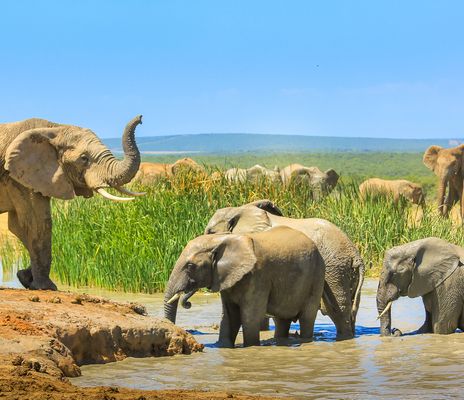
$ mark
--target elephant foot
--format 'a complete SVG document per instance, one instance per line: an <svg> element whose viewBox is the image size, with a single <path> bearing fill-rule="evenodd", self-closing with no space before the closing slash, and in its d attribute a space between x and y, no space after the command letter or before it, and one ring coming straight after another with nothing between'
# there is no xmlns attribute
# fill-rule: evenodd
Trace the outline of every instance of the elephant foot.
<svg viewBox="0 0 464 400"><path fill-rule="evenodd" d="M348 332L346 333L342 333L338 334L337 332L336 341L340 341L352 339L354 338L354 334L352 332Z"/></svg>
<svg viewBox="0 0 464 400"><path fill-rule="evenodd" d="M396 328L393 328L392 331L392 336L397 337L401 336L403 335L402 331Z"/></svg>
<svg viewBox="0 0 464 400"><path fill-rule="evenodd" d="M19 270L16 275L22 285L28 290L31 286L33 279L31 268L26 268L28 269Z"/></svg>
<svg viewBox="0 0 464 400"><path fill-rule="evenodd" d="M221 340L216 342L215 345L220 348L232 348L236 347L229 341Z"/></svg>
<svg viewBox="0 0 464 400"><path fill-rule="evenodd" d="M46 279L34 279L31 283L29 288L32 290L47 290L58 291L57 286L48 278L44 278Z"/></svg>

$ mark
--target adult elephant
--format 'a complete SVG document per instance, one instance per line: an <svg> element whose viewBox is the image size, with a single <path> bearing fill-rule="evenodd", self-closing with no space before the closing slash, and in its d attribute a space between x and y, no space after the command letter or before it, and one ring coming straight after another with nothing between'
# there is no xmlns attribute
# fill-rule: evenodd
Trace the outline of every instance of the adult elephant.
<svg viewBox="0 0 464 400"><path fill-rule="evenodd" d="M238 207L228 207L217 210L210 220L205 230L207 234L228 232L241 233L264 231L277 226L287 226L306 234L317 246L324 260L326 267L326 272L322 311L330 317L336 326L338 340L353 338L354 334L356 317L359 305L362 285L364 278L365 267L358 251L346 234L329 221L317 218L297 219L283 217L279 209L270 200L261 200ZM290 242L286 238L285 243Z"/></svg>
<svg viewBox="0 0 464 400"><path fill-rule="evenodd" d="M304 184L317 190L322 192L324 194L330 193L335 187L339 179L339 175L333 169L329 169L324 172L317 167L306 167L300 164L292 164L282 169L281 174L282 181L286 186L292 182Z"/></svg>
<svg viewBox="0 0 464 400"><path fill-rule="evenodd" d="M183 158L178 160L174 164L164 163L142 162L136 175L134 179L136 181L144 183L151 183L152 181L160 178L171 177L183 171L187 171L192 170L198 172L202 171L203 172L205 171L203 167L190 158Z"/></svg>
<svg viewBox="0 0 464 400"><path fill-rule="evenodd" d="M274 315L276 323L275 338L287 338L292 320L300 320L300 334L302 338L309 339L313 337L314 324L323 289L325 265L316 246L306 235L287 227L277 227L264 232L241 235L233 234L203 235L189 242L180 256L170 276L165 295L165 317L175 323L178 302L182 293L188 293L184 296L183 303L197 290L205 287L221 294L223 310L219 334L219 345L223 347L233 347L240 327L243 326L244 346L259 345L260 322L266 313Z"/></svg>
<svg viewBox="0 0 464 400"><path fill-rule="evenodd" d="M60 124L36 118L0 125L0 213L8 212L8 229L21 240L29 253L31 265L26 269L18 271L17 275L23 286L30 289L58 289L49 277L51 262L51 237L52 225L50 202L51 197L67 200L78 196L91 197L95 191L107 198L117 201L124 201L134 199L115 196L107 192L105 188L113 188L125 194L140 195L121 187L132 179L136 173L140 162L140 156L134 137L136 126L142 122L142 116L137 116L128 123L124 131L123 138L124 159L118 161L91 130L75 126Z"/></svg>
<svg viewBox="0 0 464 400"><path fill-rule="evenodd" d="M424 154L423 159L424 164L436 174L439 178L438 199L438 208L441 215L447 216L453 206L456 202L460 201L461 211L461 217L464 217L463 181L464 177L464 171L463 167L464 161L464 144L453 148L444 148L434 145L428 148Z"/></svg>
<svg viewBox="0 0 464 400"><path fill-rule="evenodd" d="M412 298L422 296L426 314L426 320L418 332L423 333L451 334L458 328L464 330L464 249L438 238L430 237L394 247L386 252L377 293L377 306L380 318L382 336L387 336L392 333L391 324L391 303L403 295Z"/></svg>
<svg viewBox="0 0 464 400"><path fill-rule="evenodd" d="M262 180L268 180L275 183L281 181L280 172L278 168L274 168L274 170L266 168L258 164L257 164L247 169L237 168L231 168L225 172L225 177L228 181L233 182L247 182L245 181L256 182Z"/></svg>
<svg viewBox="0 0 464 400"><path fill-rule="evenodd" d="M414 204L422 204L424 201L423 191L421 186L408 180L389 180L377 178L371 178L366 180L359 185L359 191L362 198L366 198L367 194L373 195L382 193L392 196L395 203L402 197L406 198Z"/></svg>

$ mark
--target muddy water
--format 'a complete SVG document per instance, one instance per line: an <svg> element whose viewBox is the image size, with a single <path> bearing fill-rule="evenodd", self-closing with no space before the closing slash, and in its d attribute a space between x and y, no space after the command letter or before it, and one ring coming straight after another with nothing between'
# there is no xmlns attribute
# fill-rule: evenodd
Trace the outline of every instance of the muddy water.
<svg viewBox="0 0 464 400"><path fill-rule="evenodd" d="M179 309L178 324L194 333L198 341L206 345L204 352L188 356L142 359L130 358L120 362L103 365L83 366L82 377L72 379L73 383L84 386L115 385L146 389L191 389L228 390L248 393L271 394L301 398L315 397L332 398L423 398L428 399L460 397L464 386L464 334L460 333L446 336L432 335L415 335L380 339L375 307L376 280L367 279L364 286L355 339L342 342L335 342L335 329L328 318L319 315L315 327L316 336L314 342L300 345L295 338L284 346L276 346L271 339L262 341L268 346L252 348L220 349L214 346L221 311L220 300L216 294L197 294L192 299L193 307L189 310ZM416 329L422 324L424 316L421 300L405 298L394 303L392 313L394 326L406 332ZM137 301L146 305L150 315L162 316L162 295L134 295L94 290L80 289L88 293L110 297L116 300ZM7 276L10 285L17 286L17 282ZM264 335L264 339L271 337L272 333ZM292 330L300 328L295 323Z"/></svg>

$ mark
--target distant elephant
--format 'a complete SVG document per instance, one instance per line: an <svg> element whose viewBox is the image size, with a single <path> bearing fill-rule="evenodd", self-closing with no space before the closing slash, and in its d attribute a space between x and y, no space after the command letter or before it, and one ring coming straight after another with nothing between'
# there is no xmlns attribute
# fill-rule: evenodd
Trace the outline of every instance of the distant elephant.
<svg viewBox="0 0 464 400"><path fill-rule="evenodd" d="M307 339L313 338L314 324L324 285L324 263L315 244L306 235L287 227L277 227L264 232L243 235L231 234L203 235L189 242L180 256L170 276L164 297L165 317L175 323L178 302L182 293L186 293L183 303L200 288L208 288L214 292L220 291L223 309L219 335L219 345L223 347L233 347L240 327L243 326L244 346L259 345L260 322L266 313L273 315L276 322L275 338L288 338L291 321L300 320L300 337Z"/></svg>
<svg viewBox="0 0 464 400"><path fill-rule="evenodd" d="M300 164L292 164L281 170L281 177L282 181L286 186L292 182L301 183L320 191L324 194L330 193L335 187L340 176L332 169L322 172L318 167L306 167Z"/></svg>
<svg viewBox="0 0 464 400"><path fill-rule="evenodd" d="M447 216L454 204L459 201L461 210L461 217L464 217L463 183L464 175L464 170L463 166L464 162L464 145L446 149L435 145L429 147L426 151L423 157L423 163L439 177L438 200L438 208L441 215Z"/></svg>
<svg viewBox="0 0 464 400"><path fill-rule="evenodd" d="M407 180L389 180L377 178L371 178L366 180L359 185L359 191L362 198L365 198L367 193L373 195L381 193L392 195L396 204L401 196L409 200L414 204L422 204L424 200L423 190L421 186Z"/></svg>
<svg viewBox="0 0 464 400"><path fill-rule="evenodd" d="M273 170L269 169L257 164L247 169L237 168L231 168L225 172L225 177L228 181L233 182L244 182L248 181L253 182L259 181L261 179L267 179L273 182L281 182L280 172L277 166Z"/></svg>
<svg viewBox="0 0 464 400"><path fill-rule="evenodd" d="M391 334L391 303L401 296L407 296L411 298L422 296L426 313L426 320L418 332L423 333L451 334L458 328L464 331L464 249L438 238L431 237L425 239L417 240L400 246L394 247L386 252L377 293L377 306L381 323L381 336L387 336Z"/></svg>
<svg viewBox="0 0 464 400"><path fill-rule="evenodd" d="M134 198L122 198L108 193L104 188L113 188L125 194L140 195L121 187L132 179L136 173L140 162L140 156L134 137L136 126L142 122L141 116L137 116L127 124L123 136L124 160L118 161L91 130L75 126L59 124L36 118L0 125L0 213L8 212L8 220L9 230L19 238L30 254L30 267L16 273L23 286L30 289L58 289L49 277L51 262L51 243L52 223L50 207L50 198L71 199L77 196L92 197L95 191L114 201L126 201Z"/></svg>
<svg viewBox="0 0 464 400"><path fill-rule="evenodd" d="M204 233L208 234L229 232L238 233L246 233L264 231L276 226L287 226L304 233L316 244L324 260L326 267L326 284L324 290L322 310L332 319L337 329L337 340L353 338L357 312L359 305L362 285L364 278L365 266L357 249L345 233L329 221L315 218L304 219L284 218L281 212L270 200L260 200L238 207L228 207L217 210L208 223Z"/></svg>
<svg viewBox="0 0 464 400"><path fill-rule="evenodd" d="M204 167L197 163L191 158L184 158L178 160L172 164L160 163L146 162L142 162L136 175L134 181L145 183L150 183L159 178L171 177L177 174L181 171L186 171L191 170L199 172L200 171L204 171Z"/></svg>

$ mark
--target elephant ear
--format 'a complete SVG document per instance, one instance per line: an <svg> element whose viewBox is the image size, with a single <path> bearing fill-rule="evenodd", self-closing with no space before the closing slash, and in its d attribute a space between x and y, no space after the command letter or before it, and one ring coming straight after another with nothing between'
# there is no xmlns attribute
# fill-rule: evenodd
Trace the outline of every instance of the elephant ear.
<svg viewBox="0 0 464 400"><path fill-rule="evenodd" d="M440 147L442 146L432 145L425 152L423 158L423 162L427 168L428 168L433 171L435 168L439 152L444 148Z"/></svg>
<svg viewBox="0 0 464 400"><path fill-rule="evenodd" d="M278 216L283 216L283 214L279 208L271 201L267 199L262 199L264 200L258 200L247 204L247 206L254 206L259 208L271 214Z"/></svg>
<svg viewBox="0 0 464 400"><path fill-rule="evenodd" d="M210 290L217 291L222 291L230 288L240 281L246 275L252 272L256 265L257 261L254 250L252 239L244 235L230 235L223 240L213 251L213 283Z"/></svg>
<svg viewBox="0 0 464 400"><path fill-rule="evenodd" d="M338 181L339 177L339 176L335 170L333 169L329 169L324 173L327 175L328 181L331 185L335 186Z"/></svg>
<svg viewBox="0 0 464 400"><path fill-rule="evenodd" d="M408 297L412 298L425 295L433 290L447 279L456 269L462 261L454 246L443 240L436 238L428 238L423 241L416 254L415 261L415 266L413 270L411 283L408 289Z"/></svg>
<svg viewBox="0 0 464 400"><path fill-rule="evenodd" d="M10 177L26 187L47 197L53 197L61 199L72 199L75 195L73 187L59 163L56 148L51 144L51 140L57 134L57 128L49 128L47 129L39 128L25 131L19 135L7 148L6 155L5 169L9 171Z"/></svg>
<svg viewBox="0 0 464 400"><path fill-rule="evenodd" d="M253 206L246 205L233 210L236 211L229 215L229 218L227 227L229 232L240 233L246 233L263 231L268 229L271 227L271 223L267 214L263 209Z"/></svg>

